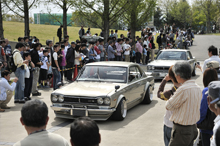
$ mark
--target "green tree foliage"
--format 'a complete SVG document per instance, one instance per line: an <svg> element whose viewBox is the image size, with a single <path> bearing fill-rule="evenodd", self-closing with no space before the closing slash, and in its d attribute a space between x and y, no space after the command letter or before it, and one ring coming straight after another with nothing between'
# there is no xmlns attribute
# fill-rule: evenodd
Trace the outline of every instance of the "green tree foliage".
<svg viewBox="0 0 220 146"><path fill-rule="evenodd" d="M124 17L125 21L129 26L131 30L131 37L133 40L133 41L135 40L135 36L136 30L139 30L146 25L146 24L152 17L156 7L156 0L129 0L129 9L124 13L121 15Z"/></svg>
<svg viewBox="0 0 220 146"><path fill-rule="evenodd" d="M215 25L216 17L217 16L219 16L219 0L196 0L194 3L194 5L202 10L206 17L206 32L209 33L211 32L211 27L214 23Z"/></svg>
<svg viewBox="0 0 220 146"><path fill-rule="evenodd" d="M105 42L109 36L109 28L118 20L119 16L123 14L128 8L128 1L130 0L75 0L73 3L75 9L77 10L79 18L80 17L84 17L88 22L93 24L104 31L104 34Z"/></svg>
<svg viewBox="0 0 220 146"><path fill-rule="evenodd" d="M170 9L171 14L174 18L176 20L182 23L185 29L187 25L191 25L192 21L192 14L191 7L187 1L180 1L178 2L174 2L172 6L171 7L171 11Z"/></svg>
<svg viewBox="0 0 220 146"><path fill-rule="evenodd" d="M163 27L164 17L163 16L162 9L161 11L160 7L157 7L155 12L154 13L154 24L158 29Z"/></svg>

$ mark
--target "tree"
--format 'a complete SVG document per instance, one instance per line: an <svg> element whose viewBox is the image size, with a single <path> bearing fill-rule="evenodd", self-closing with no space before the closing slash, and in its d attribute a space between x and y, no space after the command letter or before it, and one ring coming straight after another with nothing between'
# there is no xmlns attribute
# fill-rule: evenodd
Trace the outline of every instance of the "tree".
<svg viewBox="0 0 220 146"><path fill-rule="evenodd" d="M4 32L3 27L3 23L2 10L2 0L0 0L0 37L1 39L4 38Z"/></svg>
<svg viewBox="0 0 220 146"><path fill-rule="evenodd" d="M106 43L108 36L109 38L109 29L111 25L117 21L119 16L125 12L129 2L128 1L130 0L75 0L77 1L73 2L75 9L78 11L79 15L79 16L83 17L88 21L104 31L104 37ZM96 18L95 20L90 17L91 13L92 14L97 18L101 18L101 22L97 23ZM120 3L120 7L119 5Z"/></svg>
<svg viewBox="0 0 220 146"><path fill-rule="evenodd" d="M191 7L187 1L183 0L179 2L178 1L177 5L174 4L172 8L171 6L171 13L174 18L174 19L180 21L183 25L185 29L187 24L191 24L192 22L192 14Z"/></svg>
<svg viewBox="0 0 220 146"><path fill-rule="evenodd" d="M38 0L3 0L5 5L6 5L8 9L17 15L24 19L25 27L25 36L30 36L29 23L29 11L34 5L35 4L36 4ZM22 16L20 13L20 12L24 14Z"/></svg>
<svg viewBox="0 0 220 146"><path fill-rule="evenodd" d="M162 10L161 11L160 7L157 7L155 12L154 15L154 25L158 28L164 27L163 26L163 22L164 20Z"/></svg>
<svg viewBox="0 0 220 146"><path fill-rule="evenodd" d="M193 16L192 14L193 20L192 25L194 29L196 29L198 32L199 28L201 30L203 26L207 25L206 24L206 17L203 10L197 5L194 3L192 6L192 10Z"/></svg>
<svg viewBox="0 0 220 146"><path fill-rule="evenodd" d="M62 23L57 19L55 18L57 17L52 17L55 19L62 25L63 25L63 34L64 36L67 35L67 25L68 27L67 20L67 12L69 8L73 6L73 0L49 0L45 1L45 3L50 5L50 3L52 3L63 10L63 19ZM50 12L49 13L50 15Z"/></svg>
<svg viewBox="0 0 220 146"><path fill-rule="evenodd" d="M214 20L214 19L217 14L218 11L219 13L217 6L220 6L218 5L219 1L217 0L196 0L195 2L203 11L206 17L206 32L209 33L211 32L211 24Z"/></svg>
<svg viewBox="0 0 220 146"><path fill-rule="evenodd" d="M146 22L148 22L148 21L151 17L152 19L153 13L155 10L156 4L156 0L129 0L129 9L124 13L122 15L127 23L129 24L131 31L131 37L134 42L135 40L135 35L137 30L145 26Z"/></svg>

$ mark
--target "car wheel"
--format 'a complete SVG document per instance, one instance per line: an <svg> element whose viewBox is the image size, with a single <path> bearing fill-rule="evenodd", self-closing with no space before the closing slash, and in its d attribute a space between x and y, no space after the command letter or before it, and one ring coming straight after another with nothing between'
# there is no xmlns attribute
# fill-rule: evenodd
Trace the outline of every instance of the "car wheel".
<svg viewBox="0 0 220 146"><path fill-rule="evenodd" d="M150 94L150 92L149 88L148 88L145 94L144 98L142 102L144 104L149 104L153 101L152 100L153 95Z"/></svg>
<svg viewBox="0 0 220 146"><path fill-rule="evenodd" d="M127 113L127 105L125 99L121 99L120 103L119 104L116 109L116 110L113 114L113 119L119 121L125 120L123 119L126 117Z"/></svg>
<svg viewBox="0 0 220 146"><path fill-rule="evenodd" d="M192 76L196 76L196 68L195 65L192 73Z"/></svg>

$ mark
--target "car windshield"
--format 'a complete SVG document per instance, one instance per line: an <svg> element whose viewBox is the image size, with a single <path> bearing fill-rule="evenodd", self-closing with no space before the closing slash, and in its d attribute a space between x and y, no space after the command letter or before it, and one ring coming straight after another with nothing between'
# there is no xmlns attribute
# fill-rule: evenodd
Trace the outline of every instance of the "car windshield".
<svg viewBox="0 0 220 146"><path fill-rule="evenodd" d="M105 82L122 83L126 83L127 81L127 68L125 67L121 67L103 66L86 66L81 72L77 80L78 81L94 81Z"/></svg>
<svg viewBox="0 0 220 146"><path fill-rule="evenodd" d="M160 51L157 56L156 59L157 60L186 60L187 59L186 56L186 52L176 51Z"/></svg>

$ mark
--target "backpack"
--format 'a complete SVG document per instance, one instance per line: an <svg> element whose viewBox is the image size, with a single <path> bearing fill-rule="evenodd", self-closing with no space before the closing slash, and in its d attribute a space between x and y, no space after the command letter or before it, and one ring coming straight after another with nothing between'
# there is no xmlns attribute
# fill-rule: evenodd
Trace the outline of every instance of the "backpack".
<svg viewBox="0 0 220 146"><path fill-rule="evenodd" d="M17 67L14 62L13 55L17 52L18 52L20 51L17 51L13 52L9 63L10 65L10 70L11 72L15 72L17 68Z"/></svg>

